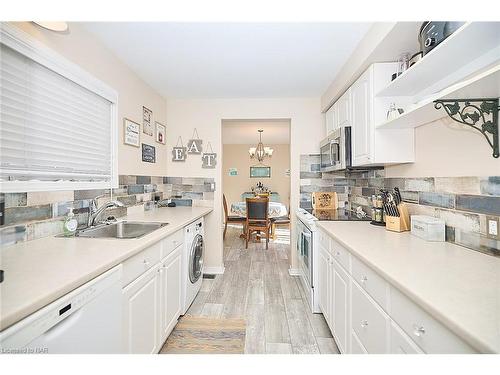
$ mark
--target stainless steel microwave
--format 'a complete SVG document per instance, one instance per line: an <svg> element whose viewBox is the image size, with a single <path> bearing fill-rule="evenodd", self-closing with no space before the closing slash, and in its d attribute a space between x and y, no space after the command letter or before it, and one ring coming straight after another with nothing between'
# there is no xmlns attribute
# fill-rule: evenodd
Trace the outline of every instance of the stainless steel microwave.
<svg viewBox="0 0 500 375"><path fill-rule="evenodd" d="M326 172L339 170L343 170L352 166L351 159L351 126L347 127L343 127L336 130L320 143L320 168L321 172Z"/></svg>

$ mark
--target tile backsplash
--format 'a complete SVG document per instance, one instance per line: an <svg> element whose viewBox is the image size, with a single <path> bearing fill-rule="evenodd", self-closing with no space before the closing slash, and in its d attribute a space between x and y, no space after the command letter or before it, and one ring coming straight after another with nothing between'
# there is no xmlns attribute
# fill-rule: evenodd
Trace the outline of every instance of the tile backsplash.
<svg viewBox="0 0 500 375"><path fill-rule="evenodd" d="M323 173L319 172L319 155L301 155L300 170L300 206L304 208L311 208L311 192L320 191L337 191L340 205L352 209L361 206L367 213L371 213L370 197L381 189L392 189L396 186L400 188L403 200L407 203L411 215L420 214L438 217L444 220L446 224L446 240L469 248L493 255L500 256L500 241L486 237L486 216L500 216L500 176L433 177L405 178L386 178L384 169L373 169L366 171L337 172Z"/></svg>
<svg viewBox="0 0 500 375"><path fill-rule="evenodd" d="M98 196L99 206L106 201L112 199L120 201L125 207L110 208L102 215L121 217L127 215L127 210L153 200L157 197L161 199L172 199L179 206L213 205L215 182L213 178L199 178L119 175L119 187L115 189L104 189L63 191L6 193L0 195L5 204L4 225L0 227L0 245L6 245L63 233L63 220L72 207L80 226L87 222L90 201Z"/></svg>

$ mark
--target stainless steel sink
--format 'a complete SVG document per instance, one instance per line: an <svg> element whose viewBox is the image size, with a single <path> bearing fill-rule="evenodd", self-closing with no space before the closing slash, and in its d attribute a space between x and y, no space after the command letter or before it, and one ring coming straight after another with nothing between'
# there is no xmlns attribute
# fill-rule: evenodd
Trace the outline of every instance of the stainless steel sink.
<svg viewBox="0 0 500 375"><path fill-rule="evenodd" d="M123 221L110 224L106 224L82 230L76 233L75 237L100 238L119 238L126 239L139 238L156 230L164 226L168 225L168 223L148 222L135 222Z"/></svg>

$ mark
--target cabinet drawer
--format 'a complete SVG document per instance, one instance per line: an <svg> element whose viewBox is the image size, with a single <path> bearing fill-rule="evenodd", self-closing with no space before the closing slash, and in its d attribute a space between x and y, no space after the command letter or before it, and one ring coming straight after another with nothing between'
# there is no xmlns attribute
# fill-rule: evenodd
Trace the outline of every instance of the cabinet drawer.
<svg viewBox="0 0 500 375"><path fill-rule="evenodd" d="M382 308L387 311L388 309L388 302L389 284L380 276L368 266L354 256L351 257L352 271L352 276L358 283L375 301L379 303Z"/></svg>
<svg viewBox="0 0 500 375"><path fill-rule="evenodd" d="M330 251L331 247L330 246L330 236L323 231L324 230L319 230L318 233L319 244L320 244L322 248L328 251Z"/></svg>
<svg viewBox="0 0 500 375"><path fill-rule="evenodd" d="M344 269L350 273L350 258L351 256L349 252L341 245L336 241L332 239L331 240L331 253L334 258Z"/></svg>
<svg viewBox="0 0 500 375"><path fill-rule="evenodd" d="M474 349L472 348L444 326L395 288L391 286L390 290L391 306L391 317L411 338L425 353L475 353Z"/></svg>
<svg viewBox="0 0 500 375"><path fill-rule="evenodd" d="M388 327L390 321L388 317L377 304L370 299L367 294L354 283L352 283L352 328L356 334L364 348L370 353L387 353Z"/></svg>
<svg viewBox="0 0 500 375"><path fill-rule="evenodd" d="M390 347L390 354L421 354L423 353L413 341L393 322L391 322Z"/></svg>
<svg viewBox="0 0 500 375"><path fill-rule="evenodd" d="M162 241L163 243L162 249L161 256L162 259L171 253L176 248L184 243L184 229L182 229L170 235Z"/></svg>
<svg viewBox="0 0 500 375"><path fill-rule="evenodd" d="M127 285L160 261L162 244L163 243L159 242L155 244L132 257L126 260L123 264L123 270L122 287Z"/></svg>

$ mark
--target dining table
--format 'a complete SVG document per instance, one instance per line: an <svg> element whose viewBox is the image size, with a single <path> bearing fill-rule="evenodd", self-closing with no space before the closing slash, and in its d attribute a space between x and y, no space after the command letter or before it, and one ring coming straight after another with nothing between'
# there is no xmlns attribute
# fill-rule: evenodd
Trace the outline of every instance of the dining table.
<svg viewBox="0 0 500 375"><path fill-rule="evenodd" d="M288 215L287 207L283 203L277 202L269 202L268 214L269 218L284 217ZM235 202L231 204L231 213L238 216L242 217L246 217L246 202Z"/></svg>

